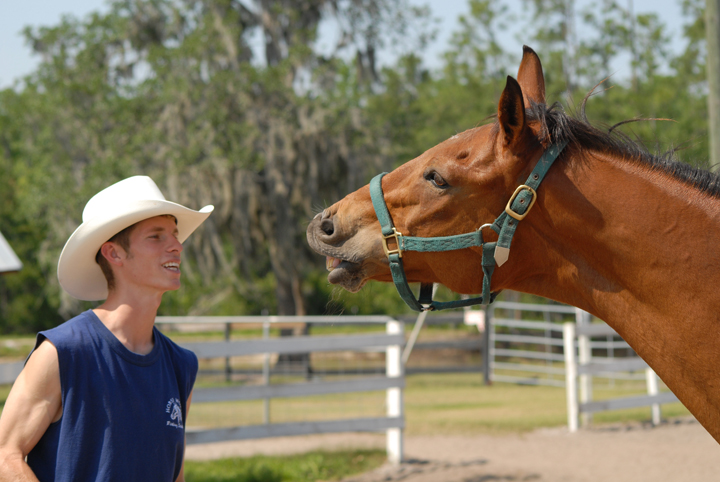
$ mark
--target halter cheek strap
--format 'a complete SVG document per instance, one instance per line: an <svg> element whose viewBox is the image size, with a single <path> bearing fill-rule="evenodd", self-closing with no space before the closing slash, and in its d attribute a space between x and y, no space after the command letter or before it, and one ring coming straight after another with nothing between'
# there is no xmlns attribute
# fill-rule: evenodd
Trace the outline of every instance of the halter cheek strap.
<svg viewBox="0 0 720 482"><path fill-rule="evenodd" d="M386 173L382 173L374 177L370 183L370 193L374 209L381 226L383 247L388 259L391 272L396 289L408 306L416 311L440 310L480 304L488 304L494 302L495 294L491 292L491 279L496 265L501 266L506 262L509 256L511 242L518 225L530 211L537 197L536 191L549 169L567 144L567 141L551 145L543 154L524 185L519 186L509 200L504 212L491 224L487 224L470 233L441 237L432 237L428 238L404 236L395 229L384 199L382 188L382 178ZM465 249L471 247L482 247L483 288L481 297L446 302L432 301L432 283L421 283L420 296L417 300L409 287L403 264L402 255L403 251L438 252ZM490 226L498 235L498 242L484 243L482 229Z"/></svg>

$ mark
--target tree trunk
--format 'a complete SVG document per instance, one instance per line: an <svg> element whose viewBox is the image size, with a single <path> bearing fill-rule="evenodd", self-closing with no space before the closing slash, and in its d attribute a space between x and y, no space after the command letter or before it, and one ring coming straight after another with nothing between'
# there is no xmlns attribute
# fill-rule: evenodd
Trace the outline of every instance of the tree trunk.
<svg viewBox="0 0 720 482"><path fill-rule="evenodd" d="M710 151L710 164L712 169L717 171L720 166L720 0L706 0L706 32L708 57L706 67L709 91L708 96L708 109L709 125L708 132Z"/></svg>

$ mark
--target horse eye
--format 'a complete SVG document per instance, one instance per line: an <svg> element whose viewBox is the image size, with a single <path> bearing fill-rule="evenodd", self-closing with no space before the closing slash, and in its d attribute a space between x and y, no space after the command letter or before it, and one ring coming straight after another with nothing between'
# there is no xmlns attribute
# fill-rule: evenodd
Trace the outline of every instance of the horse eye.
<svg viewBox="0 0 720 482"><path fill-rule="evenodd" d="M441 175L435 171L430 172L426 173L425 178L427 180L437 187L442 188L448 187L448 183L443 179Z"/></svg>

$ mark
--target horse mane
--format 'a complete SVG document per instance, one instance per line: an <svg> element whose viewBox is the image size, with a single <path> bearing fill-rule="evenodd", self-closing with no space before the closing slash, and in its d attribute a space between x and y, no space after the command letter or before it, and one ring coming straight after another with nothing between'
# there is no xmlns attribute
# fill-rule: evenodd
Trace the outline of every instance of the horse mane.
<svg viewBox="0 0 720 482"><path fill-rule="evenodd" d="M624 121L604 130L592 125L587 118L585 112L585 104L586 98L577 114L569 116L558 102L549 106L545 104L532 102L526 111L528 121L536 121L540 123L539 140L544 144L565 141L582 149L590 149L613 154L626 161L638 163L653 170L662 172L703 192L716 197L720 197L720 177L716 174L679 161L676 156L676 148L661 154L651 154L644 144L615 129L619 125L643 119L635 119Z"/></svg>

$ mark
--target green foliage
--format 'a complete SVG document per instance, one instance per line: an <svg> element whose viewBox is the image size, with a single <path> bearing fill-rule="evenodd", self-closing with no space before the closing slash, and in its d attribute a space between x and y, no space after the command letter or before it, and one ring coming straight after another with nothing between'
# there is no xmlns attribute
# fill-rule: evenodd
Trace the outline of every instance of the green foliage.
<svg viewBox="0 0 720 482"><path fill-rule="evenodd" d="M316 451L298 455L274 456L256 456L248 458L232 458L205 462L185 461L185 474L187 482L280 482L285 481L306 482L337 480L374 469L384 463L386 455L383 451L375 450L328 452Z"/></svg>
<svg viewBox="0 0 720 482"><path fill-rule="evenodd" d="M685 50L677 55L670 50L667 30L657 16L631 12L618 0L595 0L579 10L576 0L524 0L525 15L510 17L508 0L468 0L468 13L460 18L440 66L423 64L423 46L434 36L426 9L411 8L406 1L374 0L312 0L295 9L289 1L255 2L257 11L236 0L113 0L108 13L80 19L67 17L54 26L26 30L26 36L42 63L15 88L0 92L0 215L0 229L26 265L21 273L0 277L0 331L29 332L48 327L92 305L71 300L57 285L55 269L61 247L79 223L84 204L95 192L128 175L147 174L154 178L168 198L195 208L212 203L217 211L186 244L182 290L167 294L160 314L407 313L393 286L371 283L355 295L335 289L326 282L322 258L308 250L304 232L308 218L369 181L375 173L404 163L451 136L482 123L495 113L506 75L514 74L521 52L510 52L498 40L500 32L515 31L539 53L545 70L548 102L562 101L575 111L599 81L621 69L596 89L585 110L592 123L609 126L638 117L660 119L622 125L621 130L659 152L680 147L680 160L708 168L703 0L683 0ZM340 30L340 40L330 49L321 49L317 38L323 22ZM392 45L401 55L378 71L375 58ZM266 41L260 49L252 45L258 35Z"/></svg>

